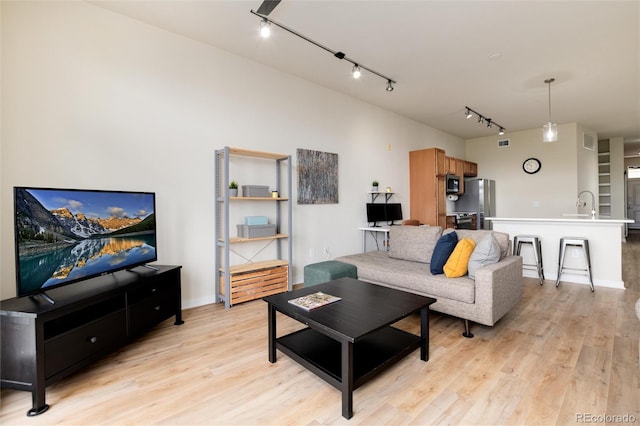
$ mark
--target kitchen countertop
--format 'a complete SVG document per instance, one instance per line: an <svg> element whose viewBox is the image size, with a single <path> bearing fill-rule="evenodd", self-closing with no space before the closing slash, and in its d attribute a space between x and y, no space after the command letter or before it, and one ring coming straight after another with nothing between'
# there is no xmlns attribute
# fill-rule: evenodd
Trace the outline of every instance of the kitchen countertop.
<svg viewBox="0 0 640 426"><path fill-rule="evenodd" d="M588 215L586 216L565 216L554 218L516 218L488 217L484 220L495 221L526 222L556 222L575 223L586 224L590 223L597 224L604 224L608 223L613 224L634 223L634 220L628 219L602 218L597 217L593 219Z"/></svg>

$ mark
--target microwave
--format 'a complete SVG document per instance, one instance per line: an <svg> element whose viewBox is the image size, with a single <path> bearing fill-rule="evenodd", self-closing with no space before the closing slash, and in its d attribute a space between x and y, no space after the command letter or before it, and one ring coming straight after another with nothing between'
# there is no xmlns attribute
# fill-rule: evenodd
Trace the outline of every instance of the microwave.
<svg viewBox="0 0 640 426"><path fill-rule="evenodd" d="M455 194L460 192L460 178L459 176L451 175L446 175L446 193L449 194Z"/></svg>

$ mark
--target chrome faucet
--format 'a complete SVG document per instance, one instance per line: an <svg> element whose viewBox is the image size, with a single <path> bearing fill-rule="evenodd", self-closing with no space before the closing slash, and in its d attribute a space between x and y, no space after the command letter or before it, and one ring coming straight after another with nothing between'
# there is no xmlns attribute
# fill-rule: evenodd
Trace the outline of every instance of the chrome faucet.
<svg viewBox="0 0 640 426"><path fill-rule="evenodd" d="M580 198L583 193L589 193L591 196L591 213L592 219L595 219L596 215L595 204L595 197L593 193L591 191L587 190L582 190L578 195L577 201L576 202L576 206L578 207L582 206L586 206L586 202L585 202Z"/></svg>

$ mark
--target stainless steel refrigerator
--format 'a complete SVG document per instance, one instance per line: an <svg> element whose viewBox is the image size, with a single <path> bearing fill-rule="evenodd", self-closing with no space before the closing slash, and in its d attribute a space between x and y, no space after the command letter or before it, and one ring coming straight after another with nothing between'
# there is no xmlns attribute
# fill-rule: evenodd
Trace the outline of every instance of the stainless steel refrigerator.
<svg viewBox="0 0 640 426"><path fill-rule="evenodd" d="M487 179L477 178L473 178L464 180L464 194L459 196L456 202L455 210L459 212L477 213L476 222L477 229L491 229L491 221L485 221L485 217L494 217L496 213L495 206L495 181Z"/></svg>

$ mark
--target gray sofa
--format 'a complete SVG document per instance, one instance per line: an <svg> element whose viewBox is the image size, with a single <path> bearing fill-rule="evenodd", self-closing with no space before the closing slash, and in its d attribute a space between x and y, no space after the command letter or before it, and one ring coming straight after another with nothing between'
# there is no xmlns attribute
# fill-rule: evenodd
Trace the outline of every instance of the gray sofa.
<svg viewBox="0 0 640 426"><path fill-rule="evenodd" d="M474 271L474 280L467 275L456 278L448 278L443 274L433 275L430 270L430 261L438 239L444 234L441 227L394 226L390 230L390 247L388 252L376 251L339 257L334 260L357 266L358 279L381 285L435 298L437 302L430 306L432 310L464 319L465 337L472 337L469 328L469 320L483 325L492 326L522 299L522 257L510 255L511 244L508 234L486 230L455 230L459 240L470 237L477 243L490 232L498 244L500 252L498 262L483 266ZM445 234L454 230L446 229Z"/></svg>

